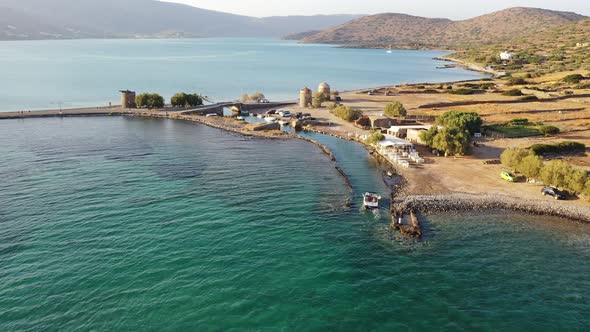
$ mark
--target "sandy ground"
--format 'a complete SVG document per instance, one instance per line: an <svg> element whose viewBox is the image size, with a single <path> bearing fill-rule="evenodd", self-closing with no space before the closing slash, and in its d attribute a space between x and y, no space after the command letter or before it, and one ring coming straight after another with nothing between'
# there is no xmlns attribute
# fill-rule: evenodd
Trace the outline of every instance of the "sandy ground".
<svg viewBox="0 0 590 332"><path fill-rule="evenodd" d="M485 142L482 146L473 148L472 155L464 157L435 157L425 146L418 149L427 162L423 166L399 170L407 180L406 194L415 195L453 193L488 194L535 200L551 200L541 195L541 184L517 183L510 183L500 179L500 173L503 169L502 165L494 164L485 164L484 161L497 159L506 148L515 147L528 147L536 143L555 143L567 140L574 140L590 146L590 129L578 121L567 127L568 131L556 137L540 137L490 140ZM345 105L361 109L368 115L380 115L385 104L394 100L401 101L409 109L409 113L417 112L419 105L444 101L468 100L475 97L433 94L422 94L383 96L369 95L352 92L342 94ZM547 109L582 108L574 116L581 117L590 116L590 99L585 98L581 100L568 100L563 102L492 105L483 105L474 110L482 113L487 122L487 114L501 118L530 117L534 120L537 115L547 122L559 123L560 119L551 118L546 114L529 113L507 114L510 110L521 111ZM293 112L303 112L310 113L319 120L329 122L329 126L316 127L316 129L346 137L352 135L365 135L370 132L356 127L350 123L335 117L326 109L305 109L297 107L288 107ZM573 164L590 170L590 157L588 155L564 158ZM589 205L584 200L571 200L562 202L569 205ZM468 111L467 106L442 110L458 109ZM508 97L495 95L491 96L503 100Z"/></svg>

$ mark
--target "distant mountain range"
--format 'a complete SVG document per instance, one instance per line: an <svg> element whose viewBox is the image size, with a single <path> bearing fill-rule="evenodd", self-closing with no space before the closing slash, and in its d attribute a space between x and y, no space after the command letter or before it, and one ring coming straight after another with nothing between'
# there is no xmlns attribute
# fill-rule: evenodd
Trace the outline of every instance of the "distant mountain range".
<svg viewBox="0 0 590 332"><path fill-rule="evenodd" d="M545 31L588 18L577 13L556 11L534 8L515 7L470 19L461 21L453 21L448 19L419 17L401 14L382 14L366 16L320 32L304 35L301 41L305 43L323 43L340 44L371 47L383 47L390 45L397 47L424 48L459 48L469 45L482 45L505 41Z"/></svg>
<svg viewBox="0 0 590 332"><path fill-rule="evenodd" d="M279 37L303 31L322 30L360 17L363 15L337 15L293 16L256 18L206 10L186 5L149 0L0 0L0 40L93 38L165 37L185 36L190 37Z"/></svg>

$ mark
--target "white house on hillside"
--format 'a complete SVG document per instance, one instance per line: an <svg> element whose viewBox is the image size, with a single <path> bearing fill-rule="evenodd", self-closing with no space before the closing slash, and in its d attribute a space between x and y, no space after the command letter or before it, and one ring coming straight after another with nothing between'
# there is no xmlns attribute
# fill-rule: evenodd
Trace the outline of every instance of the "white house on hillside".
<svg viewBox="0 0 590 332"><path fill-rule="evenodd" d="M515 55L513 53L507 52L501 52L500 55L500 59L503 61L510 61L514 59Z"/></svg>

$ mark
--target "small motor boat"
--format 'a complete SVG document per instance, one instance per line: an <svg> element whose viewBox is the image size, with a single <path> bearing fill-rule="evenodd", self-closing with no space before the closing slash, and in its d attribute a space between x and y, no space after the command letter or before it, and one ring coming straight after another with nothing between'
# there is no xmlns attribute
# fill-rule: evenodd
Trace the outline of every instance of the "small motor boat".
<svg viewBox="0 0 590 332"><path fill-rule="evenodd" d="M373 193L368 193L368 192L364 194L363 195L363 207L366 209L378 209L379 207L379 201L382 197L378 195Z"/></svg>

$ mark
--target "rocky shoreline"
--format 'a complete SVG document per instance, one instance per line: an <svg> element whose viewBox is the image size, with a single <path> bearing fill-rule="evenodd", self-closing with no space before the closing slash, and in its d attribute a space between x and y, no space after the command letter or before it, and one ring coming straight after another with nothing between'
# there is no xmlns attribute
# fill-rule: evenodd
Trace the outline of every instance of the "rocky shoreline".
<svg viewBox="0 0 590 332"><path fill-rule="evenodd" d="M475 195L459 193L450 193L448 194L426 195L412 195L405 197L398 198L395 202L396 206L404 211L418 211L424 214L459 212L476 212L496 210L504 210L535 215L552 216L565 218L576 221L590 223L590 207L575 206L562 204L554 201L528 200L517 199L512 197L493 195Z"/></svg>

